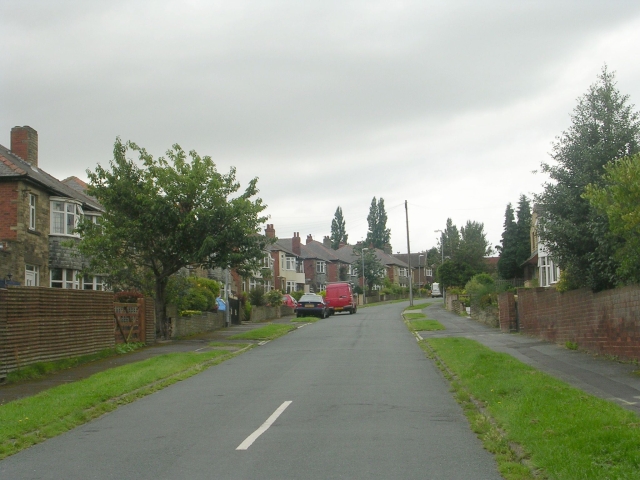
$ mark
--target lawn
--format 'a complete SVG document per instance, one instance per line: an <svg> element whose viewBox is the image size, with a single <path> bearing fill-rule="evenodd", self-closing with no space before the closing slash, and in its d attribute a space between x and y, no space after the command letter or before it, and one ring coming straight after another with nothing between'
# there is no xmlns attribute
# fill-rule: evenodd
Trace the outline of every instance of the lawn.
<svg viewBox="0 0 640 480"><path fill-rule="evenodd" d="M96 374L86 379L52 388L30 397L0 405L0 459L60 434L114 409L195 374L226 359L230 358L235 354L224 350L214 350L198 353L193 352L168 354L115 368Z"/></svg>
<svg viewBox="0 0 640 480"><path fill-rule="evenodd" d="M640 479L640 417L612 403L592 396L533 368L506 354L495 352L470 339L460 338L428 339L420 344L435 359L452 382L457 398L465 409L474 429L483 441L486 449L495 453L501 474L508 479L529 479L538 478L599 480L604 479Z"/></svg>
<svg viewBox="0 0 640 480"><path fill-rule="evenodd" d="M252 330L231 336L228 338L233 340L237 339L250 340L272 340L286 334L290 331L297 328L295 325L287 324L270 324L263 327Z"/></svg>

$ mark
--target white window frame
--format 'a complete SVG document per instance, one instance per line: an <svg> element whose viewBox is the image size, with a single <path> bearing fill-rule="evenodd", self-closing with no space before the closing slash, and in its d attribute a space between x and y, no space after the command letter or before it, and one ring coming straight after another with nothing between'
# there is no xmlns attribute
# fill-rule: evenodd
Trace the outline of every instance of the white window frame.
<svg viewBox="0 0 640 480"><path fill-rule="evenodd" d="M87 290L103 291L106 290L104 276L87 276L85 275L82 280L82 289Z"/></svg>
<svg viewBox="0 0 640 480"><path fill-rule="evenodd" d="M80 283L77 270L70 269L52 268L50 271L50 287L54 288L71 289L80 289ZM61 279L59 280L53 278L54 273L59 271L61 272Z"/></svg>
<svg viewBox="0 0 640 480"><path fill-rule="evenodd" d="M39 286L40 282L39 281L39 266L29 264L25 264L25 286ZM32 280L29 277L29 272L32 272L33 284L28 283Z"/></svg>
<svg viewBox="0 0 640 480"><path fill-rule="evenodd" d="M286 293L290 293L296 291L297 291L297 283L294 281L286 281Z"/></svg>
<svg viewBox="0 0 640 480"><path fill-rule="evenodd" d="M52 197L50 204L51 208L50 223L50 232L52 235L69 236L79 238L79 234L76 229L83 215L83 211L80 203L71 199Z"/></svg>
<svg viewBox="0 0 640 480"><path fill-rule="evenodd" d="M36 211L37 197L33 194L29 193L29 230L34 231L36 230Z"/></svg>
<svg viewBox="0 0 640 480"><path fill-rule="evenodd" d="M286 256L285 261L285 268L283 269L290 271L296 271L297 265L296 257L292 256Z"/></svg>
<svg viewBox="0 0 640 480"><path fill-rule="evenodd" d="M316 273L326 274L326 263L325 261L317 260L316 263Z"/></svg>

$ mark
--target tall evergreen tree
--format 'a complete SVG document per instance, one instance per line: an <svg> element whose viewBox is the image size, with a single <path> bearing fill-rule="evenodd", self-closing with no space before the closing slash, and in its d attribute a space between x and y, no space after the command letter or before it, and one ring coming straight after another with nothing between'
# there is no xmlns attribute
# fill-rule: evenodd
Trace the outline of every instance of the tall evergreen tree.
<svg viewBox="0 0 640 480"><path fill-rule="evenodd" d="M552 157L555 164L542 164L542 170L550 175L552 182L545 183L543 193L535 197L541 213L539 235L563 271L563 275L569 288L589 287L596 291L613 287L616 283L616 271L618 267L613 254L617 247L616 238L610 233L606 216L593 207L581 196L588 184L600 187L603 183L602 176L603 168L608 162L640 152L640 122L638 114L628 102L628 96L620 94L616 87L615 75L604 66L596 82L580 99L571 116L572 124L557 140L553 145Z"/></svg>
<svg viewBox="0 0 640 480"><path fill-rule="evenodd" d="M531 255L531 242L530 238L531 228L531 218L532 220L530 201L525 195L521 195L518 204L517 214L516 241L516 260L518 265L522 265Z"/></svg>
<svg viewBox="0 0 640 480"><path fill-rule="evenodd" d="M331 226L331 245L334 250L338 249L341 243L347 244L348 235L346 232L346 223L343 217L342 207L338 206L334 215Z"/></svg>
<svg viewBox="0 0 640 480"><path fill-rule="evenodd" d="M504 279L517 278L522 274L517 259L517 226L512 205L509 203L506 208L505 214L504 229L502 234L500 250L500 256L497 267L500 277Z"/></svg>
<svg viewBox="0 0 640 480"><path fill-rule="evenodd" d="M386 227L387 217L384 204L384 199L380 198L377 202L375 197L373 197L370 208L369 214L367 218L369 228L366 239L366 243L380 249L387 251L390 249L390 229Z"/></svg>

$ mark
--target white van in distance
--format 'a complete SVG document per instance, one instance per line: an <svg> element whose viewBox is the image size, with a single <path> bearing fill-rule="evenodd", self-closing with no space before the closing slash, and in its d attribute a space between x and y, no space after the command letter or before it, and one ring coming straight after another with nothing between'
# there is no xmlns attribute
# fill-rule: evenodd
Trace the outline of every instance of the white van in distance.
<svg viewBox="0 0 640 480"><path fill-rule="evenodd" d="M442 294L440 290L439 283L433 283L432 286L431 293L431 297L442 297Z"/></svg>

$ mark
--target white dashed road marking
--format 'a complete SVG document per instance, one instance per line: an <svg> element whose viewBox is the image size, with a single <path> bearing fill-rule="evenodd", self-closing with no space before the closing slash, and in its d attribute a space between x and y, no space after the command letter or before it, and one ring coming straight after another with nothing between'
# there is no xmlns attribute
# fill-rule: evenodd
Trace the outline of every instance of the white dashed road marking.
<svg viewBox="0 0 640 480"><path fill-rule="evenodd" d="M240 444L235 450L247 450L255 441L259 437L270 428L270 427L284 411L293 401L285 401L263 424Z"/></svg>

